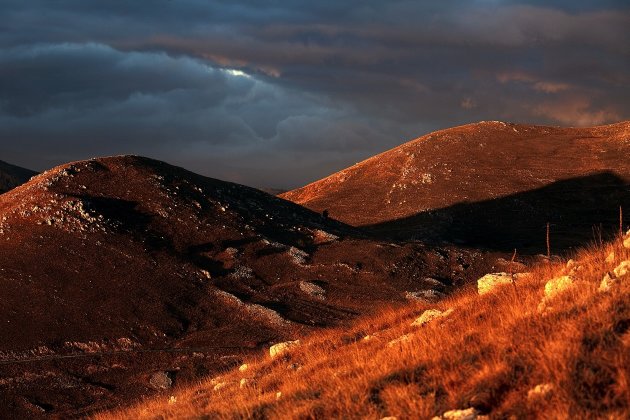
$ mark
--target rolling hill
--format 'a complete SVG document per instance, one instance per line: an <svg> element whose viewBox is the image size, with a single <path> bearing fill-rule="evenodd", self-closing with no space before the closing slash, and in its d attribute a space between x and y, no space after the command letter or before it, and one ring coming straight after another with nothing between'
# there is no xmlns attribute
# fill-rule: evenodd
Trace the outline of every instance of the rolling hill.
<svg viewBox="0 0 630 420"><path fill-rule="evenodd" d="M314 183L279 196L319 212L327 209L331 217L354 226L367 226L374 232L403 239L412 238L436 243L443 242L505 250L516 248L530 252L543 252L546 222L551 223L552 237L558 252L583 245L585 240L593 240L593 226L606 232L617 229L619 206L630 209L630 122L590 128L567 128L521 125L492 121L467 125L434 132L380 154Z"/></svg>
<svg viewBox="0 0 630 420"><path fill-rule="evenodd" d="M3 321L0 337L0 402L5 415L19 417L38 415L75 416L124 404L174 384L188 383L220 369L238 364L243 357L280 341L298 337L315 328L345 324L358 315L370 313L385 304L414 300L433 301L452 289L468 282L487 269L484 255L450 248L430 248L418 243L401 244L372 240L364 232L258 190L204 177L161 162L134 156L121 156L70 163L50 170L0 196L0 317Z"/></svg>

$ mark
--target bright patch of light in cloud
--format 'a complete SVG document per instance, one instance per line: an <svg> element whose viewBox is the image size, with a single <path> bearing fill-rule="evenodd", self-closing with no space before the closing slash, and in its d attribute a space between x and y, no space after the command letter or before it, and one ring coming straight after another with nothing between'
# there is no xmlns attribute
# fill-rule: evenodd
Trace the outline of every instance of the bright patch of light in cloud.
<svg viewBox="0 0 630 420"><path fill-rule="evenodd" d="M252 77L248 74L240 70L234 69L224 69L223 71L228 74L232 76L237 77L251 78Z"/></svg>

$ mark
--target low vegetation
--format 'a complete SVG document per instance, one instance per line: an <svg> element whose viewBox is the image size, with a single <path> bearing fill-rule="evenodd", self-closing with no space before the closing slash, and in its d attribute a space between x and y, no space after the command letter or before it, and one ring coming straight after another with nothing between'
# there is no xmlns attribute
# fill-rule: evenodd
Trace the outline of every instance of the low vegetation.
<svg viewBox="0 0 630 420"><path fill-rule="evenodd" d="M375 316L357 321L352 328L324 331L305 338L272 359L268 354L246 361L246 365L187 388L171 390L156 398L141 402L131 409L97 415L98 419L147 418L379 418L390 416L401 418L454 418L458 415L479 416L530 418L628 418L630 411L630 275L616 269L630 259L630 250L620 241L579 251L571 261L551 261L530 268L531 275L521 275L511 284L500 285L481 296L473 285L435 304L417 304L387 309ZM607 274L610 281L600 289L601 282ZM428 310L433 310L418 322L414 322Z"/></svg>

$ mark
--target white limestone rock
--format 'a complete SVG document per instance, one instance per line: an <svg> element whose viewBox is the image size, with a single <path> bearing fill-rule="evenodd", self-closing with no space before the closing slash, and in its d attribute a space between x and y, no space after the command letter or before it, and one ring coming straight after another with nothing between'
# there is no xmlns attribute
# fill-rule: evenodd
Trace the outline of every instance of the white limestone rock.
<svg viewBox="0 0 630 420"><path fill-rule="evenodd" d="M507 273L502 272L500 273L493 273L487 274L479 279L477 282L479 296L492 291L499 286L512 284L513 280L513 276Z"/></svg>
<svg viewBox="0 0 630 420"><path fill-rule="evenodd" d="M413 321L412 326L422 326L431 322L438 319L444 318L450 315L454 311L452 308L445 311L443 311L436 309L431 309L424 311L420 317Z"/></svg>
<svg viewBox="0 0 630 420"><path fill-rule="evenodd" d="M275 358L281 355L286 353L290 350L300 345L300 341L298 340L292 341L282 342L274 345L269 348L269 353L271 358Z"/></svg>

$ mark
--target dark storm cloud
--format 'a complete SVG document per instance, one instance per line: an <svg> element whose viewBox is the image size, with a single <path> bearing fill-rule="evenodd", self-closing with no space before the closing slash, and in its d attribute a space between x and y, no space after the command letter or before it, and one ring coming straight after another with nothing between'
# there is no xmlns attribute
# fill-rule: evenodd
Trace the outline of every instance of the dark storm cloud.
<svg viewBox="0 0 630 420"><path fill-rule="evenodd" d="M296 186L430 130L486 118L569 125L592 125L630 118L630 10L622 1L495 1L491 0L426 2L406 1L287 2L178 0L130 1L72 1L0 0L4 18L0 22L0 151L4 160L42 168L54 163L96 155L134 152L168 160L212 176L258 185Z"/></svg>

